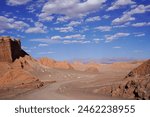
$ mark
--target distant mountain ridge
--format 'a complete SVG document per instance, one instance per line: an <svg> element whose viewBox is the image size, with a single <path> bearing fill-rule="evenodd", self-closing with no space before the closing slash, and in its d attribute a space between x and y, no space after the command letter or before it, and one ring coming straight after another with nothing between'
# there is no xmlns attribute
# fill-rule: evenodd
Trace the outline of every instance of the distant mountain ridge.
<svg viewBox="0 0 150 117"><path fill-rule="evenodd" d="M70 63L75 61L85 63L93 63L106 64L111 64L117 62L126 62L139 61L143 61L143 59L127 58L106 58L92 59L88 58L90 59L76 59L68 60Z"/></svg>

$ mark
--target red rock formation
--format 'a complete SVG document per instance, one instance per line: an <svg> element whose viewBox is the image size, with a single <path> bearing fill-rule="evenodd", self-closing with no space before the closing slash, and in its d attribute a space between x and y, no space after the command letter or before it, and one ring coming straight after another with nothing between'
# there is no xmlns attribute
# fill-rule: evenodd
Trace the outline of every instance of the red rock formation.
<svg viewBox="0 0 150 117"><path fill-rule="evenodd" d="M0 37L0 89L4 88L5 87L9 87L13 88L17 86L18 85L25 85L29 84L33 85L32 84L36 83L36 85L43 83L29 71L32 71L33 69L33 64L35 64L39 63L30 56L23 50L21 48L21 42L18 40L14 40L9 37Z"/></svg>
<svg viewBox="0 0 150 117"><path fill-rule="evenodd" d="M136 68L131 71L126 77L126 78L131 77L138 77L150 75L150 60L148 60Z"/></svg>
<svg viewBox="0 0 150 117"><path fill-rule="evenodd" d="M26 52L21 49L21 45L20 40L13 40L9 37L0 37L0 61L3 62L12 62L16 60L14 59L18 59L20 57L25 57L23 56L28 55Z"/></svg>
<svg viewBox="0 0 150 117"><path fill-rule="evenodd" d="M135 99L150 99L150 60L149 60L145 62L136 68L131 71L125 78L119 86L115 86L112 90L112 96L117 96L126 98Z"/></svg>
<svg viewBox="0 0 150 117"><path fill-rule="evenodd" d="M56 62L55 60L44 57L39 60L39 61L42 65L50 67L54 67Z"/></svg>
<svg viewBox="0 0 150 117"><path fill-rule="evenodd" d="M46 58L41 58L39 61L41 64L52 68L65 69L73 69L73 68L68 62L64 61L56 61L52 59Z"/></svg>

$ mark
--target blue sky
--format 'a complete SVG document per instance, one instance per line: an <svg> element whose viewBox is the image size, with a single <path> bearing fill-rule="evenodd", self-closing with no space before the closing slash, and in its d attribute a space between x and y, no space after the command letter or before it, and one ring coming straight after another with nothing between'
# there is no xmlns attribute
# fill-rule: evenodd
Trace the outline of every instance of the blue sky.
<svg viewBox="0 0 150 117"><path fill-rule="evenodd" d="M134 58L141 59L150 58L150 0L0 0L0 35L3 36L7 35L11 36L15 38L20 38L22 42L22 48L34 57L37 58L44 57L46 56L58 60L85 59L114 58Z"/></svg>

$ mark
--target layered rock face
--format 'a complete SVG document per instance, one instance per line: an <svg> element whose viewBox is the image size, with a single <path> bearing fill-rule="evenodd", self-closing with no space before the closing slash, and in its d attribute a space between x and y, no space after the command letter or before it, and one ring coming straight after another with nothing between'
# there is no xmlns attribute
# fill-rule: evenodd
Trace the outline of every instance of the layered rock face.
<svg viewBox="0 0 150 117"><path fill-rule="evenodd" d="M145 62L138 67L134 69L127 75L123 81L119 86L117 84L114 88L113 86L112 92L112 96L116 96L132 99L150 99L150 60L149 60Z"/></svg>
<svg viewBox="0 0 150 117"><path fill-rule="evenodd" d="M3 62L12 62L16 60L14 59L18 59L20 57L25 57L23 56L28 55L25 51L21 49L21 45L20 40L13 40L9 37L0 37L0 61Z"/></svg>

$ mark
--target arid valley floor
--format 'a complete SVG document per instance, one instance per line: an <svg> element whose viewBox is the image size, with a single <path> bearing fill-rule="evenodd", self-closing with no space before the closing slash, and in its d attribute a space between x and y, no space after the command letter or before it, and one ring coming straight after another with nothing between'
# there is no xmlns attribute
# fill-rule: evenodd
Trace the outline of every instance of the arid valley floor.
<svg viewBox="0 0 150 117"><path fill-rule="evenodd" d="M27 99L35 100L39 100L43 99L48 100L54 100L61 99L66 100L71 99L90 99L88 100L95 99L97 100L102 99L150 99L150 79L149 75L150 71L150 61L145 61L121 62L109 64L105 64L87 63L86 64L79 62L67 63L69 62L60 62L47 58L41 58L40 60L36 60L26 53L24 53L17 41L17 45L13 47L11 44L11 51L12 59L15 55L15 60L10 61L3 58L10 54L7 51L8 48L4 51L1 52L0 65L0 99L14 99L29 100ZM16 42L8 37L1 37L1 43L4 43L3 49L5 48L5 44L7 45L8 40L12 44L16 44Z"/></svg>

